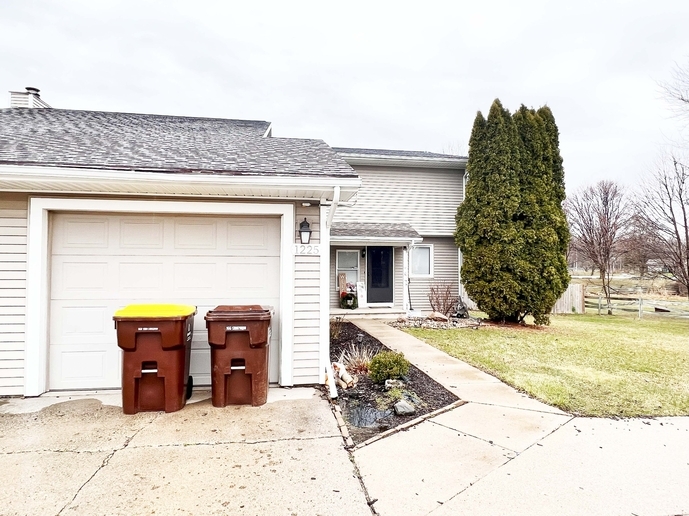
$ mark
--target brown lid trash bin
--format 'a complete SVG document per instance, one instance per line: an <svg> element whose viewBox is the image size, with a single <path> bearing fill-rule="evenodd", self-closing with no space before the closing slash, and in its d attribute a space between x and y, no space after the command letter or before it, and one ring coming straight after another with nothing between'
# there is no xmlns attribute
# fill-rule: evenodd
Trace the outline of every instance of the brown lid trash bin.
<svg viewBox="0 0 689 516"><path fill-rule="evenodd" d="M268 384L268 359L269 343L271 335L270 326L272 315L272 308L258 305L221 305L208 312L205 317L211 354L211 362L212 402L215 407L237 404L249 404L256 406L265 404L267 400Z"/></svg>

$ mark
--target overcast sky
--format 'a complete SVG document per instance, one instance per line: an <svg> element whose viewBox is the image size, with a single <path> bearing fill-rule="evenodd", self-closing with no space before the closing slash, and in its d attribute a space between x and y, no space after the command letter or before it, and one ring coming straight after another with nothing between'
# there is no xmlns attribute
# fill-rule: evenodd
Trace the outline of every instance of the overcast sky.
<svg viewBox="0 0 689 516"><path fill-rule="evenodd" d="M25 86L40 87L42 99L57 108L266 120L273 122L275 136L319 138L334 146L420 150L466 154L473 118L480 109L485 115L496 96L508 108L550 106L558 123L568 191L606 178L632 185L649 169L668 138L676 138L677 125L660 93L658 81L669 80L675 64L689 64L689 0L548 2L531 0L512 1L318 2L142 1L0 0L0 89L23 91ZM9 106L8 94L0 106Z"/></svg>

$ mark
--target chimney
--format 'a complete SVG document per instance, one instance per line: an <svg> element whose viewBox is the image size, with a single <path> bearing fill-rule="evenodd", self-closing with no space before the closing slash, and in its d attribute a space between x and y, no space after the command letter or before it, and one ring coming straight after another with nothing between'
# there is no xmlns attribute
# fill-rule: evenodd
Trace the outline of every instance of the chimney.
<svg viewBox="0 0 689 516"><path fill-rule="evenodd" d="M51 107L40 98L40 89L33 87L26 87L26 92L16 92L10 91L10 108L49 108Z"/></svg>

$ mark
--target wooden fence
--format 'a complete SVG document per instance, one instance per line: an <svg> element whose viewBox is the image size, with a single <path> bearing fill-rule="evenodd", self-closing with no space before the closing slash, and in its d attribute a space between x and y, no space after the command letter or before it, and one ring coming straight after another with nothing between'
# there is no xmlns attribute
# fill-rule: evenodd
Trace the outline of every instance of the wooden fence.
<svg viewBox="0 0 689 516"><path fill-rule="evenodd" d="M552 314L560 314L581 313L585 313L585 299L584 284L574 284L570 283L567 289L557 301L552 310Z"/></svg>

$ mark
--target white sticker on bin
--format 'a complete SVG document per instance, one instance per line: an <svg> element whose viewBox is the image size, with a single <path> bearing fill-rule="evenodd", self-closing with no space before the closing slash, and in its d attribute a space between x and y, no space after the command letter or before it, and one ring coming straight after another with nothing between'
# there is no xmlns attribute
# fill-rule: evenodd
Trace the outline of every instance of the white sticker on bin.
<svg viewBox="0 0 689 516"><path fill-rule="evenodd" d="M139 327L137 331L157 331L160 329L157 327Z"/></svg>
<svg viewBox="0 0 689 516"><path fill-rule="evenodd" d="M226 331L245 331L247 330L247 326L227 326L226 329Z"/></svg>

